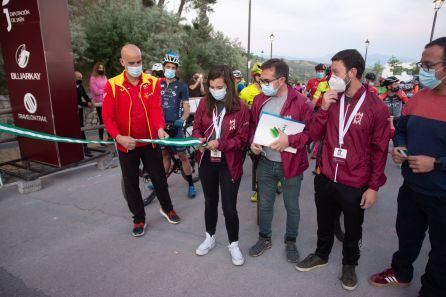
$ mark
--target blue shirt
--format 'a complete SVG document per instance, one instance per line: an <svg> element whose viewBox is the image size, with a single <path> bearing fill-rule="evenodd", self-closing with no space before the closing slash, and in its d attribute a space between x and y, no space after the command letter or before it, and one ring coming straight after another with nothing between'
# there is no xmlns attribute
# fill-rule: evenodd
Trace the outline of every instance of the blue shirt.
<svg viewBox="0 0 446 297"><path fill-rule="evenodd" d="M176 80L167 85L167 81L161 81L161 94L162 106L165 119L166 123L172 123L181 117L183 112L182 108L183 102L188 102L189 98L188 89L187 85L183 83L178 80Z"/></svg>
<svg viewBox="0 0 446 297"><path fill-rule="evenodd" d="M418 93L404 106L403 111L396 128L395 141L397 146L406 146L410 155L416 156L423 155L441 159L442 164L442 168L426 173L414 173L406 160L402 166L402 174L405 181L413 190L429 196L435 196L446 197L446 96L436 94L431 90L423 90Z"/></svg>

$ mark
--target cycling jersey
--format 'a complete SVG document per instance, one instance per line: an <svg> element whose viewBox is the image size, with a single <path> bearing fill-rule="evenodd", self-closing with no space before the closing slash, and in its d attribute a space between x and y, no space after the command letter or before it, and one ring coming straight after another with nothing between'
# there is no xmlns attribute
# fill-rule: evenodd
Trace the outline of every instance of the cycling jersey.
<svg viewBox="0 0 446 297"><path fill-rule="evenodd" d="M318 79L314 77L309 80L306 86L306 90L310 92L311 95L314 95L316 93L317 89L318 86L320 82L326 81L326 78L319 80Z"/></svg>
<svg viewBox="0 0 446 297"><path fill-rule="evenodd" d="M404 104L408 102L408 99L406 95L403 91L399 90L398 92L391 96L389 96L387 92L382 94L379 96L380 98L388 107L390 115L395 119L399 119Z"/></svg>
<svg viewBox="0 0 446 297"><path fill-rule="evenodd" d="M313 96L313 101L317 100L316 105L316 107L320 107L322 103L322 98L323 94L329 90L330 88L328 83L325 79L318 84L317 89Z"/></svg>
<svg viewBox="0 0 446 297"><path fill-rule="evenodd" d="M240 93L239 97L247 104L250 109L252 105L255 97L259 94L261 93L261 92L255 84L250 84L250 85L243 89Z"/></svg>

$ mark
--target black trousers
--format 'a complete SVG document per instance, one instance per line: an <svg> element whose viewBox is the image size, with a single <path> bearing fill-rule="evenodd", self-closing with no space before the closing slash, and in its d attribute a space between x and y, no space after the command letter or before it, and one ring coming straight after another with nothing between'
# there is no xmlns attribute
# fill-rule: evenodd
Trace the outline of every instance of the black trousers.
<svg viewBox="0 0 446 297"><path fill-rule="evenodd" d="M153 183L156 195L164 212L170 212L173 208L170 196L168 190L167 180L162 161L162 155L159 146L153 148L152 145L147 145L142 147L138 147L132 150L127 153L118 151L124 186L124 190L129 209L133 215L134 224L135 223L145 222L145 211L139 185L139 170L140 162L142 161L144 168L148 173L150 179Z"/></svg>
<svg viewBox="0 0 446 297"><path fill-rule="evenodd" d="M82 106L78 111L79 117L80 126L81 128L84 127L84 111ZM86 139L85 131L82 131L81 129L81 137L82 139ZM83 144L85 150L86 147L87 149L87 144Z"/></svg>
<svg viewBox="0 0 446 297"><path fill-rule="evenodd" d="M358 265L358 261L360 257L359 241L362 239L362 226L364 218L364 211L360 206L362 195L366 189L356 188L333 182L322 174L315 176L314 182L315 188L315 200L317 211L317 221L318 225L317 238L317 248L315 254L324 260L328 260L334 241L334 228L336 220L339 220L339 213L342 211L344 215L344 220L345 236L343 242L343 256L342 265Z"/></svg>
<svg viewBox="0 0 446 297"><path fill-rule="evenodd" d="M102 111L102 107L96 107L97 114L99 119L99 124L102 125L103 125ZM98 130L99 136L99 140L103 140L104 130L105 129L101 128Z"/></svg>
<svg viewBox="0 0 446 297"><path fill-rule="evenodd" d="M220 187L223 213L225 218L225 223L229 241L230 243L238 241L239 229L239 219L236 205L240 180L232 181L229 169L223 155L222 159L220 163L214 163L210 161L210 152L206 151L203 157L203 159L199 168L199 174L205 198L205 219L206 231L211 235L215 235L218 216L219 190Z"/></svg>
<svg viewBox="0 0 446 297"><path fill-rule="evenodd" d="M426 231L429 230L429 236L431 247L428 261L425 272L421 279L422 286L420 294L425 297L434 297L446 296L446 197L430 196L416 192L404 183L399 190L398 201L398 208L396 224L396 228L399 241L399 250L393 255L392 264L392 268L394 268L399 279L405 282L411 282L413 275L413 263L417 258L420 252L425 236Z"/></svg>

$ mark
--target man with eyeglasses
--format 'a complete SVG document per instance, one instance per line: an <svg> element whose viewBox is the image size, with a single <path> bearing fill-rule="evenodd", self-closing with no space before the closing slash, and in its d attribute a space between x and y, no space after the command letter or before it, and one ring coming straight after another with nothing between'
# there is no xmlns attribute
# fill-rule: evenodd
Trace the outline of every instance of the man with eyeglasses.
<svg viewBox="0 0 446 297"><path fill-rule="evenodd" d="M369 283L375 286L382 287L391 285L404 286L409 286L413 276L413 262L417 259L423 243L426 231L429 230L429 236L431 249L425 273L421 278L422 285L419 296L428 297L446 296L446 36L433 41L425 46L421 61L417 65L420 69L420 82L425 88L413 96L403 109L401 117L396 128L395 142L397 147L393 149L392 155L394 162L402 165L403 184L399 190L396 229L399 241L399 250L393 254L391 267L369 278Z"/></svg>
<svg viewBox="0 0 446 297"><path fill-rule="evenodd" d="M300 217L299 202L299 195L304 172L309 166L308 159L305 147L309 139L307 131L294 135L287 135L279 130L280 135L277 140L268 147L253 143L254 134L260 118L261 112L266 112L282 117L286 117L307 124L311 116L312 109L305 96L298 92L288 85L289 73L289 66L281 59L271 59L262 64L260 82L262 93L255 97L251 111L250 136L251 150L256 156L255 160L259 194L259 238L256 244L249 249L249 254L254 257L259 256L272 246L271 237L272 233L271 228L277 184L280 180L282 186L284 202L287 214L286 229L284 238L286 259L290 262L296 263L299 257L296 242ZM297 149L296 154L284 151L289 146Z"/></svg>

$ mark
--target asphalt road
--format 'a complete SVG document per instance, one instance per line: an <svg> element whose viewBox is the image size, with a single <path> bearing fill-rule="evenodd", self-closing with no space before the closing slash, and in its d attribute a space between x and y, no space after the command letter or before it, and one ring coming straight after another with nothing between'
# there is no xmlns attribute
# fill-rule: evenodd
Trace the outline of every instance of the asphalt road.
<svg viewBox="0 0 446 297"><path fill-rule="evenodd" d="M296 271L293 264L286 262L282 238L285 228L285 212L281 195L277 196L273 228L273 248L258 258L249 258L248 249L257 240L256 205L250 202L251 161L247 160L239 197L238 207L240 218L240 245L246 259L245 266L233 267L227 248L227 238L221 211L217 232L217 247L206 256L198 258L193 251L204 238L204 201L200 184L197 198L192 200L186 198L186 184L178 174L169 179L169 188L176 209L183 221L180 225L170 225L159 213L159 203L155 202L147 207L148 228L145 237L133 238L130 234L131 218L120 190L120 168L100 172L93 166L45 178L42 191L26 195L20 195L15 187L0 189L0 296L40 297L47 296L127 296L132 297L155 296L288 296L319 297L356 296L369 297L390 296L397 297L416 296L420 286L420 278L427 260L429 245L427 240L416 263L414 281L409 288L374 288L367 283L368 276L387 267L397 246L395 224L397 191L402 182L398 167L389 162L387 169L388 182L381 190L378 204L366 212L364 227L362 254L358 268L359 287L353 293L343 290L338 279L341 267L341 244L336 240L328 266L306 273ZM316 242L316 214L314 202L313 179L310 168L306 173L300 197L301 215L299 235L297 243L302 258L314 250Z"/></svg>

